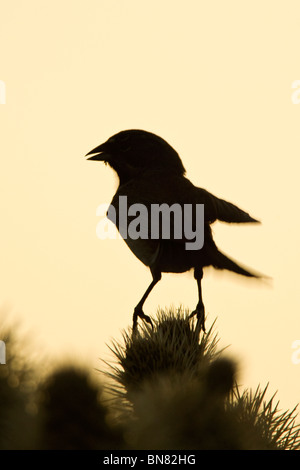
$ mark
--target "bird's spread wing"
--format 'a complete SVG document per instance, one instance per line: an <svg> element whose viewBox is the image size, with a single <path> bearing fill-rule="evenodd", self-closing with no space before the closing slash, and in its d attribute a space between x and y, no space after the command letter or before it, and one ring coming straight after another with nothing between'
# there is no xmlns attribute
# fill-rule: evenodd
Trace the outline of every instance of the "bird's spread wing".
<svg viewBox="0 0 300 470"><path fill-rule="evenodd" d="M213 207L212 211L212 215L218 220L223 221L229 223L258 223L260 222L249 215L249 214L235 205L229 202L222 199L216 197L209 192L207 197L210 201ZM199 192L204 190L198 189Z"/></svg>
<svg viewBox="0 0 300 470"><path fill-rule="evenodd" d="M258 223L259 221L252 217L246 212L233 204L217 197L204 189L194 186L187 178L174 175L166 175L156 171L148 172L136 179L119 188L119 192L127 196L130 204L138 202L149 207L149 204L161 204L165 203L170 206L176 203L182 206L190 203L193 207L197 204L204 204L204 217L206 222L211 223L217 220L223 221L229 223Z"/></svg>
<svg viewBox="0 0 300 470"><path fill-rule="evenodd" d="M117 213L115 222L121 234L128 245L145 264L150 265L150 261L156 259L159 241L168 239L180 243L186 243L197 239L200 245L203 238L207 243L211 238L210 224L217 220L233 223L256 222L249 214L230 203L216 197L204 189L196 187L186 178L173 175L166 175L159 172L145 172L145 174L133 179L127 183L120 186L111 203L111 207L115 208ZM164 216L152 217L152 210L154 205L160 207L167 206ZM204 204L204 226L195 208L197 204ZM192 215L186 216L185 205L192 207ZM174 212L167 209L177 206ZM145 245L144 240L148 240L147 251ZM125 196L125 201L120 202L120 198ZM113 219L108 212L108 218ZM177 210L179 206L179 217ZM124 235L124 225L126 235Z"/></svg>

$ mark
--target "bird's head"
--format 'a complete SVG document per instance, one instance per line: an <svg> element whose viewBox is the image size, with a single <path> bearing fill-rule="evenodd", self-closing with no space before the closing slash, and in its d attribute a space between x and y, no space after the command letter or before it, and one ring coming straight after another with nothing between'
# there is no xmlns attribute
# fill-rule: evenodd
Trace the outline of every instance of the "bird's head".
<svg viewBox="0 0 300 470"><path fill-rule="evenodd" d="M117 173L121 181L125 182L143 172L150 170L157 170L184 176L185 170L178 154L167 142L160 137L152 133L141 130L125 130L114 135L105 142L91 151L87 154L89 160L102 161L109 164Z"/></svg>

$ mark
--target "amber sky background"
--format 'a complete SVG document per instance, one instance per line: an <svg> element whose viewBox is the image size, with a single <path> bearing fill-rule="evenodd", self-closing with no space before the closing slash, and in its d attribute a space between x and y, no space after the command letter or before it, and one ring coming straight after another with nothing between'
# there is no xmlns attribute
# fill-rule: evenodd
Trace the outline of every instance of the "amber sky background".
<svg viewBox="0 0 300 470"><path fill-rule="evenodd" d="M230 345L228 352L239 360L241 370L240 383L250 386L270 382L270 391L277 391L283 407L291 407L300 401L300 364L292 364L292 342L300 338L299 283L299 151L300 106L292 102L292 83L300 77L300 5L298 1L210 1L62 0L0 2L0 79L6 83L6 104L0 106L1 139L0 198L1 223L0 240L0 306L5 318L19 321L39 354L58 359L65 356L87 361L91 368L100 367L99 358L109 359L111 355L106 345L112 338L121 339L121 330L131 325L132 310L151 279L150 273L132 254L122 240L99 240L96 236L96 206L111 199L118 183L111 169L100 164L85 161L84 155L114 133L126 128L142 128L159 134L171 143L181 155L189 177L196 184L238 205L263 221L261 227L216 225L213 232L220 249L241 262L272 277L272 284L260 285L226 273L219 275L208 269L203 284L203 295L208 315L207 326L217 317L217 329L222 346ZM193 310L197 301L196 284L191 275L165 275L144 306L146 313L154 315L158 306L183 305Z"/></svg>

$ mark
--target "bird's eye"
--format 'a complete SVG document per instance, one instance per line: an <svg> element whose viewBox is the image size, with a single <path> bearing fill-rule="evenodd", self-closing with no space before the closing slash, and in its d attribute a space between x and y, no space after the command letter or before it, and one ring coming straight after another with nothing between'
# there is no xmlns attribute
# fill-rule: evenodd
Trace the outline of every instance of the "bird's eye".
<svg viewBox="0 0 300 470"><path fill-rule="evenodd" d="M130 137L127 135L123 135L119 137L118 143L119 145L122 150L122 151L126 152L127 151L131 148Z"/></svg>
<svg viewBox="0 0 300 470"><path fill-rule="evenodd" d="M121 135L119 140L120 140L121 143L124 143L128 141L129 139L129 135L125 134L123 135Z"/></svg>

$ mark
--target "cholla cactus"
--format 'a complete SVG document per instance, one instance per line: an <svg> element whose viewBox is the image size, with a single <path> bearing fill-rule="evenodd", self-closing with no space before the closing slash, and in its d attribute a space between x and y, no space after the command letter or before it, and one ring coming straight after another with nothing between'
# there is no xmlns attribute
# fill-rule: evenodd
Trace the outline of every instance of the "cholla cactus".
<svg viewBox="0 0 300 470"><path fill-rule="evenodd" d="M272 450L298 450L300 447L300 425L295 423L297 417L296 412L297 406L290 411L279 412L279 401L273 403L276 393L272 395L270 399L266 400L268 385L262 390L259 385L254 392L251 390L245 390L241 393L238 387L234 387L229 406L235 411L238 418L250 431L248 436L249 440L254 439L259 437L265 448Z"/></svg>
<svg viewBox="0 0 300 470"><path fill-rule="evenodd" d="M41 426L40 447L44 449L83 450L116 449L122 444L121 436L116 428L112 429L107 420L108 408L103 404L102 389L100 384L92 381L86 368L67 364L61 367L56 367L41 386L40 393Z"/></svg>
<svg viewBox="0 0 300 470"><path fill-rule="evenodd" d="M195 321L188 318L189 312L181 309L170 309L167 313L162 310L158 311L156 319L152 319L153 323L153 329L147 324L142 324L139 334L132 336L130 332L123 331L123 344L114 342L110 348L117 359L117 367L110 365L111 373L107 374L114 378L114 385L111 391L127 394L132 390L136 391L145 380L149 380L159 374L174 374L183 373L188 374L192 377L201 373L203 366L219 356L217 349L218 338L213 333L213 325L205 335L203 335L200 343Z"/></svg>
<svg viewBox="0 0 300 470"><path fill-rule="evenodd" d="M0 449L18 449L33 448L36 430L34 411L36 410L34 395L37 385L37 376L36 371L29 358L28 351L28 343L21 336L17 325L11 324L7 324L1 317L0 334L0 339L5 342L6 350L6 363L0 365ZM23 432L24 427L27 427L27 433Z"/></svg>
<svg viewBox="0 0 300 470"><path fill-rule="evenodd" d="M273 408L273 401L264 402L265 393L246 391L241 394L236 383L236 367L234 363L223 356L223 351L217 351L218 337L213 332L214 323L207 333L199 338L194 322L190 320L188 311L171 309L169 312L159 311L153 323L153 329L147 325L142 326L139 334L133 337L128 331L123 333L124 344L114 342L111 349L117 360L117 365L112 366L108 376L114 380L110 390L117 396L128 446L133 448L164 449L168 448L177 449L295 449L299 447L299 426L294 424L295 418L294 411L278 414L277 405Z"/></svg>

